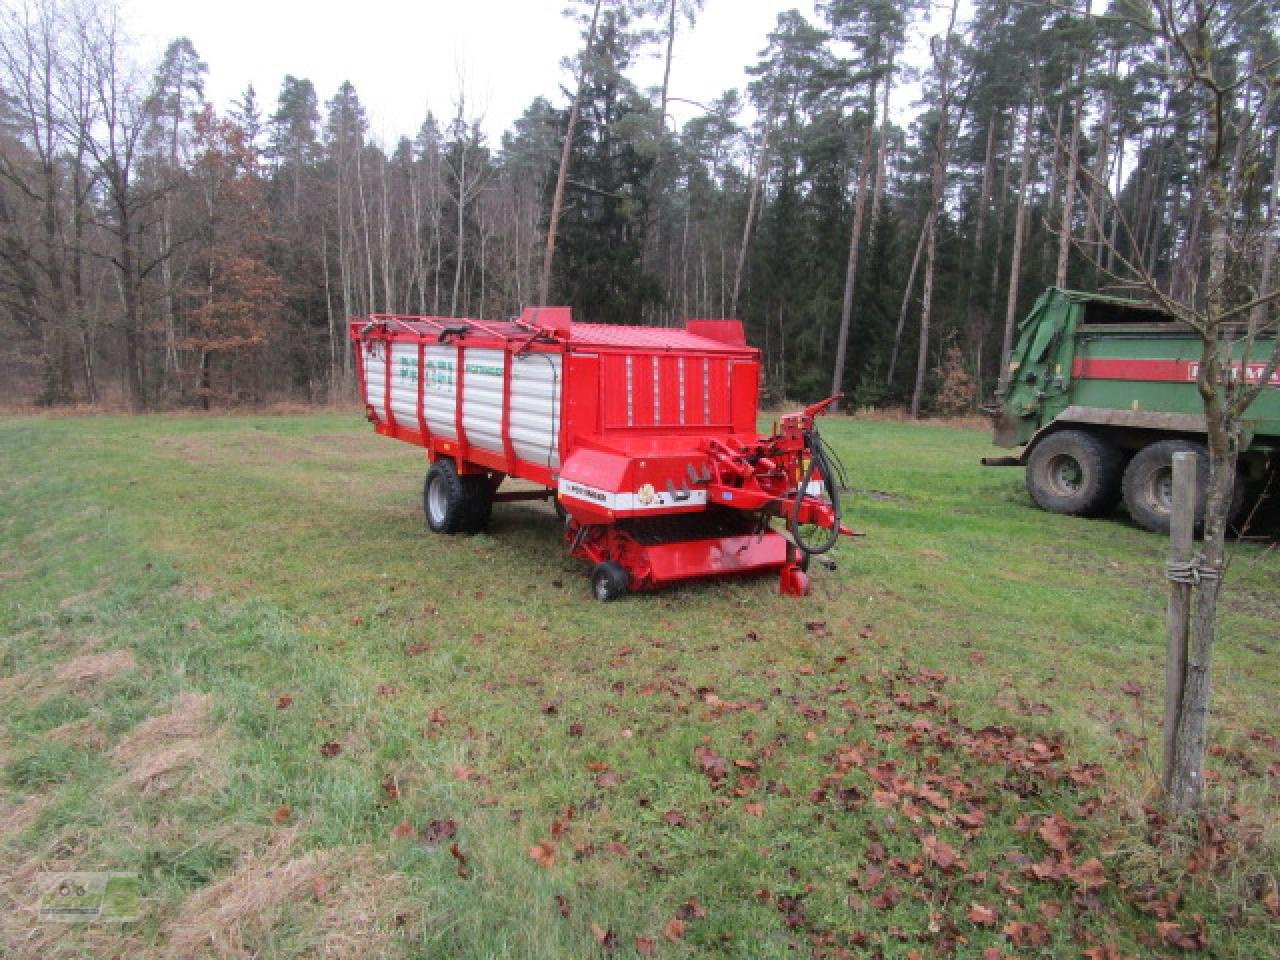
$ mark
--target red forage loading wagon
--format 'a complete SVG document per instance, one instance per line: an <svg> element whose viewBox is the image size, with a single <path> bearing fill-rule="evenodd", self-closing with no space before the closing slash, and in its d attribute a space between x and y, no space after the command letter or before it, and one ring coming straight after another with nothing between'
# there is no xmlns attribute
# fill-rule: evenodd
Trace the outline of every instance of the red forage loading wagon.
<svg viewBox="0 0 1280 960"><path fill-rule="evenodd" d="M830 549L841 534L853 534L840 521L838 466L824 448L812 422L831 400L786 417L772 437L757 433L760 353L747 345L738 320L691 320L681 329L573 323L568 307L531 308L509 322L378 314L351 320L362 398L377 432L425 447L430 464L424 488L424 513L433 532L477 532L488 523L493 502L553 497L565 520L565 539L572 555L593 563L592 591L600 601L697 577L779 571L784 594L808 593L807 559ZM504 491L499 487L507 476L533 482L543 489ZM769 521L776 516L786 521L780 532Z"/></svg>

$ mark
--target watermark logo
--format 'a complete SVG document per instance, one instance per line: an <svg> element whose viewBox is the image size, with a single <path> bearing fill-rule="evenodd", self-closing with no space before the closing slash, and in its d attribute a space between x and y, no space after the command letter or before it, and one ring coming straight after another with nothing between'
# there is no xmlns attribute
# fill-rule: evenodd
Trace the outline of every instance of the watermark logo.
<svg viewBox="0 0 1280 960"><path fill-rule="evenodd" d="M38 910L39 920L57 922L119 923L137 920L139 915L139 877L136 873L113 872L47 872L37 875L39 897Z"/></svg>

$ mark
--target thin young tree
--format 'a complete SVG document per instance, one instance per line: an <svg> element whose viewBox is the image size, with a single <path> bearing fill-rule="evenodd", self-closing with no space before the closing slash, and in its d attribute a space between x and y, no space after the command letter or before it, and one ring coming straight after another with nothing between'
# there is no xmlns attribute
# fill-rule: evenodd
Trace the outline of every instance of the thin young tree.
<svg viewBox="0 0 1280 960"><path fill-rule="evenodd" d="M1249 203L1263 170L1274 175L1274 166L1261 163L1266 147L1265 119L1277 101L1279 59L1267 54L1267 31L1249 19L1253 8L1224 5L1208 0L1152 0L1150 4L1125 6L1111 13L1149 36L1156 45L1161 81L1187 112L1181 119L1188 128L1202 130L1202 139L1190 145L1201 209L1198 229L1183 241L1204 247L1203 267L1173 284L1157 275L1147 244L1106 183L1094 179L1092 186L1118 225L1121 243L1105 243L1119 279L1138 285L1156 305L1195 333L1201 345L1195 376L1204 411L1209 473L1200 550L1190 565L1192 608L1189 639L1170 668L1182 680L1172 697L1174 712L1162 780L1172 809L1180 814L1197 808L1202 802L1214 647L1217 639L1218 605L1227 572L1226 543L1246 411L1263 390L1274 383L1280 361L1279 313L1280 287L1259 270L1259 232L1266 228L1257 203ZM1248 138L1241 151L1232 150L1239 137ZM1200 263L1200 257L1181 257L1182 264Z"/></svg>

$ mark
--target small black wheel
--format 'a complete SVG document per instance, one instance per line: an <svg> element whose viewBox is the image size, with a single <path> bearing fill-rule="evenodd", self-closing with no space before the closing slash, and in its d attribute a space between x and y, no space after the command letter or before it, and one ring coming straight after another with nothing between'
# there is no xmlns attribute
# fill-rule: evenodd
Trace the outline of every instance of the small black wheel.
<svg viewBox="0 0 1280 960"><path fill-rule="evenodd" d="M1184 439L1166 439L1147 445L1134 456L1124 473L1123 484L1125 504L1134 522L1144 529L1165 535L1169 533L1172 508L1172 457L1177 452L1190 452L1196 456L1197 466L1195 533L1201 536L1209 478L1209 456L1204 444ZM1237 476L1229 518L1229 524L1237 523L1245 501L1242 478Z"/></svg>
<svg viewBox="0 0 1280 960"><path fill-rule="evenodd" d="M486 526L490 516L492 503L489 485L485 476L459 476L453 461L441 458L428 471L425 479L423 501L426 523L433 532L447 534L478 531Z"/></svg>
<svg viewBox="0 0 1280 960"><path fill-rule="evenodd" d="M1101 516L1111 511L1120 500L1123 457L1121 452L1094 434L1078 430L1063 430L1049 435L1038 443L1029 457L1026 469L1026 486L1034 501L1041 507L1050 512L1076 516Z"/></svg>
<svg viewBox="0 0 1280 960"><path fill-rule="evenodd" d="M591 582L593 595L599 602L610 602L622 596L628 591L630 583L630 577L626 570L619 564L613 561L604 561L595 566L591 575Z"/></svg>

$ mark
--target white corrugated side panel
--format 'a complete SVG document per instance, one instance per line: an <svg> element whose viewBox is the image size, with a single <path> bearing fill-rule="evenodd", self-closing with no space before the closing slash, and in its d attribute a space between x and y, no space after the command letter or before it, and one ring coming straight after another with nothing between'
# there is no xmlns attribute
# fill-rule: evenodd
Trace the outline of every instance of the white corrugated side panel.
<svg viewBox="0 0 1280 960"><path fill-rule="evenodd" d="M366 391L366 403L373 408L376 418L380 421L384 419L385 385L385 346L375 341L362 343Z"/></svg>
<svg viewBox="0 0 1280 960"><path fill-rule="evenodd" d="M463 424L468 444L495 453L503 453L503 444L501 435L504 379L504 351L484 348L468 348L464 350L463 411Z"/></svg>
<svg viewBox="0 0 1280 960"><path fill-rule="evenodd" d="M391 399L392 412L397 424L417 430L417 395L419 374L417 348L416 344L406 343L392 343L392 366Z"/></svg>
<svg viewBox="0 0 1280 960"><path fill-rule="evenodd" d="M457 347L446 345L430 345L425 348L425 369L422 373L423 379L424 413L430 432L436 436L451 439L457 439L455 419L456 403L455 369L458 351Z"/></svg>
<svg viewBox="0 0 1280 960"><path fill-rule="evenodd" d="M527 353L513 358L511 393L510 435L517 458L553 468L560 465L558 445L560 410L561 356L557 354Z"/></svg>

